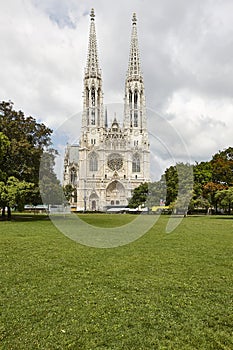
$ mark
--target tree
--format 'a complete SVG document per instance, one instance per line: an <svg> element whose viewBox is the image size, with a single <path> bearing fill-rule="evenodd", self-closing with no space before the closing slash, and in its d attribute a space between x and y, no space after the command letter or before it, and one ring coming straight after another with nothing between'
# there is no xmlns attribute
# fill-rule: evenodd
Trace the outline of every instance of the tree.
<svg viewBox="0 0 233 350"><path fill-rule="evenodd" d="M43 156L41 157L40 172L40 176L39 185L41 197L44 204L51 205L63 204L66 200L64 194L63 189L54 171L55 159L54 154L49 152L44 152Z"/></svg>
<svg viewBox="0 0 233 350"><path fill-rule="evenodd" d="M178 206L181 206L180 209L184 210L191 200L193 187L193 166L187 163L188 164L181 163L177 163L176 166L172 166L166 169L165 174L167 194L166 201L166 205L170 205L172 203L176 203L175 207L178 211Z"/></svg>
<svg viewBox="0 0 233 350"><path fill-rule="evenodd" d="M32 182L38 185L39 175L40 159L44 151L51 146L51 138L52 130L48 128L42 123L37 123L33 117L25 117L23 111L14 111L12 102L0 102L0 131L9 139L10 143L6 153L5 153L0 161L0 168L4 170L8 177L13 176L21 180Z"/></svg>
<svg viewBox="0 0 233 350"><path fill-rule="evenodd" d="M233 187L231 187L229 188L224 190L218 191L215 194L215 199L220 203L221 207L228 211L229 216L230 215L233 208Z"/></svg>
<svg viewBox="0 0 233 350"><path fill-rule="evenodd" d="M163 204L166 199L166 184L165 177L166 176L162 175L160 180L155 182L149 183L148 186L148 194L146 202L146 206L150 208L160 205L161 201L163 201Z"/></svg>
<svg viewBox="0 0 233 350"><path fill-rule="evenodd" d="M209 182L212 181L212 175L213 171L212 170L212 166L210 162L200 162L202 163L197 163L195 164L193 169L194 179L194 200L199 198L203 196L203 186Z"/></svg>
<svg viewBox="0 0 233 350"><path fill-rule="evenodd" d="M131 198L129 202L129 207L132 208L138 208L138 207L146 202L148 195L148 183L143 183L136 188L135 188L133 192L133 196Z"/></svg>
<svg viewBox="0 0 233 350"><path fill-rule="evenodd" d="M16 206L16 205L23 209L24 205L28 199L28 196L30 196L31 191L34 187L34 183L29 183L25 181L21 181L16 178L12 176L13 177L9 177L6 183L2 182L0 182L0 205L3 209L4 215L5 213L5 207L9 208L8 209L8 219L12 218L11 217L11 212L10 208Z"/></svg>
<svg viewBox="0 0 233 350"><path fill-rule="evenodd" d="M204 209L208 214L208 211L211 205L208 199L203 197L202 195L194 199L194 195L190 203L190 205L189 210L192 211L195 209L199 210L202 209Z"/></svg>
<svg viewBox="0 0 233 350"><path fill-rule="evenodd" d="M7 152L7 148L11 145L10 144L8 137L1 132L0 133L0 161L6 153Z"/></svg>
<svg viewBox="0 0 233 350"><path fill-rule="evenodd" d="M229 147L229 148L219 152L212 157L211 163L213 171L213 175L212 180L215 183L217 183L225 185L226 187L233 186L233 147Z"/></svg>
<svg viewBox="0 0 233 350"><path fill-rule="evenodd" d="M166 205L168 205L176 200L178 193L178 177L177 168L174 166L170 166L170 167L166 169L165 173L166 189L167 189L166 194Z"/></svg>
<svg viewBox="0 0 233 350"><path fill-rule="evenodd" d="M160 204L161 199L164 201L166 198L166 205L173 203L173 207L175 207L177 211L181 210L186 212L190 201L192 197L193 179L193 169L192 165L188 164L181 163L177 163L176 166L172 166L165 170L165 174L161 177L160 181L155 182L151 183L144 183L139 186L133 191L133 195L129 202L129 207L136 208L140 205L144 204L149 207Z"/></svg>
<svg viewBox="0 0 233 350"><path fill-rule="evenodd" d="M209 182L203 186L203 192L204 198L206 198L215 209L216 214L218 210L218 198L215 197L216 193L225 189L227 188L222 184L220 183Z"/></svg>
<svg viewBox="0 0 233 350"><path fill-rule="evenodd" d="M27 185L27 192L30 189L33 201L41 202L38 189L39 183L39 173L41 157L45 152L49 153L51 157L55 158L55 152L51 147L51 138L52 130L48 128L42 123L37 123L33 117L25 117L23 111L14 111L12 102L0 102L0 149L1 147L0 154L0 179L4 185L9 199L9 189L10 189L22 186L24 187L28 184L33 184L35 186ZM5 201L1 200L1 205L3 209L2 213L3 217L5 213L4 204L5 202L8 207L8 212L10 212L10 207L13 202L10 200ZM22 201L19 196L25 197L22 191L17 191L18 195L14 197L14 203L19 205ZM13 177L15 185L12 187L10 183ZM29 200L28 192L27 194L27 199Z"/></svg>
<svg viewBox="0 0 233 350"><path fill-rule="evenodd" d="M63 189L64 195L68 202L72 199L70 198L73 198L74 196L75 187L74 187L70 184L65 185L67 186L63 186Z"/></svg>
<svg viewBox="0 0 233 350"><path fill-rule="evenodd" d="M5 156L10 145L10 142L8 138L1 132L0 133L0 163L4 157ZM5 170L4 172L3 168L0 168L0 181L3 181L6 177Z"/></svg>

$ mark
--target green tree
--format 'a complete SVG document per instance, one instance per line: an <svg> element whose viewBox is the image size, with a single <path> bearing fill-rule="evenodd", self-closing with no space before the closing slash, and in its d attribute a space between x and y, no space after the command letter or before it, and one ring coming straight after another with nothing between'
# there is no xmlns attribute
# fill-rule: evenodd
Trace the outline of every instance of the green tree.
<svg viewBox="0 0 233 350"><path fill-rule="evenodd" d="M1 131L0 134L0 161L1 163L3 159L6 154L8 149L10 145L10 142L6 135L4 135ZM6 178L6 174L2 167L0 169L0 181L2 181Z"/></svg>
<svg viewBox="0 0 233 350"><path fill-rule="evenodd" d="M5 135L1 132L0 133L0 161L6 153L7 152L7 148L10 146L10 142L7 136Z"/></svg>
<svg viewBox="0 0 233 350"><path fill-rule="evenodd" d="M193 168L194 182L194 200L199 198L202 197L203 197L203 186L209 182L213 181L212 180L212 176L213 172L212 170L212 166L210 162L199 162L201 163L196 163Z"/></svg>
<svg viewBox="0 0 233 350"><path fill-rule="evenodd" d="M165 170L165 174L167 194L166 201L166 205L170 205L172 203L176 203L175 207L178 211L178 206L181 206L183 211L191 200L193 188L193 166L187 163L188 164L181 163L177 163L176 166L172 166Z"/></svg>
<svg viewBox="0 0 233 350"><path fill-rule="evenodd" d="M229 147L229 148L219 152L212 157L211 163L213 171L213 175L212 180L215 183L217 183L225 185L226 187L233 186L233 147Z"/></svg>
<svg viewBox="0 0 233 350"><path fill-rule="evenodd" d="M231 187L229 188L224 190L218 191L215 194L215 199L219 202L221 207L228 211L229 216L230 215L233 208L233 187Z"/></svg>
<svg viewBox="0 0 233 350"><path fill-rule="evenodd" d="M5 184L5 188L9 188L9 179L14 178L21 182L23 187L26 183L30 184L34 184L34 187L30 186L31 198L27 195L29 202L34 202L41 203L38 187L39 185L39 171L41 163L41 156L45 153L51 154L49 156L55 158L55 152L51 147L51 138L52 130L48 128L42 123L37 123L33 117L25 117L23 111L14 111L12 102L0 102L0 130L1 136L0 140L5 140L2 142L8 146L1 146L0 167L0 180ZM15 203L19 205L20 201L19 195L23 196L23 192L20 190ZM5 212L4 207L4 201L1 202L3 217ZM12 201L8 201L7 206L12 204ZM8 212L10 211L10 207L8 207ZM17 186L20 186L17 181Z"/></svg>
<svg viewBox="0 0 233 350"><path fill-rule="evenodd" d="M66 186L63 186L63 189L64 195L68 202L74 197L74 193L75 189L71 184L67 184Z"/></svg>
<svg viewBox="0 0 233 350"><path fill-rule="evenodd" d="M40 159L44 151L51 146L51 138L52 130L48 128L42 123L37 123L33 117L25 117L23 111L14 111L12 102L0 102L0 131L9 139L10 143L6 153L3 156L0 162L0 168L4 170L8 177L13 176L21 180L38 184L39 176Z"/></svg>
<svg viewBox="0 0 233 350"><path fill-rule="evenodd" d="M146 201L148 196L148 183L142 183L142 184L138 186L138 187L134 189L133 194L129 202L129 207L132 208L138 208L140 205L145 204Z"/></svg>
<svg viewBox="0 0 233 350"><path fill-rule="evenodd" d="M204 198L202 195L194 199L194 195L190 203L190 211L204 209L207 214L209 209L211 205L211 204L207 198Z"/></svg>
<svg viewBox="0 0 233 350"><path fill-rule="evenodd" d="M221 191L227 188L224 185L220 183L209 182L203 186L203 195L215 209L216 214L218 210L218 205L219 199L215 196L217 192Z"/></svg>
<svg viewBox="0 0 233 350"><path fill-rule="evenodd" d="M177 169L175 166L171 166L165 170L166 191L166 205L169 205L176 200L178 193L178 174Z"/></svg>
<svg viewBox="0 0 233 350"><path fill-rule="evenodd" d="M8 210L8 219L12 218L11 217L11 208L17 206L21 209L23 208L30 195L31 191L34 187L34 183L29 183L25 181L21 181L16 178L12 176L12 177L7 178L9 179L5 182L0 182L0 205L3 209L3 213L5 210L6 206Z"/></svg>
<svg viewBox="0 0 233 350"><path fill-rule="evenodd" d="M155 182L149 183L148 186L148 194L146 202L146 206L150 208L160 205L161 200L164 202L166 199L166 184L165 177L166 176L162 175L160 180Z"/></svg>
<svg viewBox="0 0 233 350"><path fill-rule="evenodd" d="M62 204L66 202L66 199L64 195L63 189L54 171L55 159L54 154L49 152L44 152L43 156L41 157L40 168L40 179L39 184L41 197L43 201L43 203L48 205L53 205Z"/></svg>

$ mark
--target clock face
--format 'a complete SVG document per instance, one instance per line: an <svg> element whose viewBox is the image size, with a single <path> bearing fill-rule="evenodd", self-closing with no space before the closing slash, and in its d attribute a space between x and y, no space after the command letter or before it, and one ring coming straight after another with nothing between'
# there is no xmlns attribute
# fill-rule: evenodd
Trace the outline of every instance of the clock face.
<svg viewBox="0 0 233 350"><path fill-rule="evenodd" d="M116 171L121 169L123 165L123 158L120 154L116 153L111 153L113 154L110 154L108 158L107 163L108 166L111 170Z"/></svg>

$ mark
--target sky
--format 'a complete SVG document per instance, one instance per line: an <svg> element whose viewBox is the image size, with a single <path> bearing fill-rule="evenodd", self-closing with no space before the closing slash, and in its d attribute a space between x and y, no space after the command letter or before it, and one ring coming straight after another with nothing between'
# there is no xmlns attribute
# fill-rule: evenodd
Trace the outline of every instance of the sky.
<svg viewBox="0 0 233 350"><path fill-rule="evenodd" d="M6 101L13 100L15 109L24 111L26 115L31 115L54 130L54 142L62 154L65 143L80 138L80 119L82 108L83 74L86 63L90 20L89 13L93 6L95 10L98 51L103 80L104 102L110 105L123 103L125 78L128 64L131 30L132 13L136 12L138 20L138 32L141 63L144 78L151 146L151 160L156 178L172 163L182 161L198 162L209 160L218 151L233 145L233 4L232 0L197 0L190 2L183 0L120 0L116 1L96 0L10 0L1 2L0 23L0 45L1 49L0 62L0 99ZM72 138L69 134L67 124L72 124Z"/></svg>

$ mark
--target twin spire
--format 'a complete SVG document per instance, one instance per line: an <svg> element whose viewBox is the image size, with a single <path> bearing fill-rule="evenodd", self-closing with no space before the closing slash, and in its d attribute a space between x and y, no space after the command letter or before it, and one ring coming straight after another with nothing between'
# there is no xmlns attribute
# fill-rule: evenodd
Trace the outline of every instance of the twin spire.
<svg viewBox="0 0 233 350"><path fill-rule="evenodd" d="M101 71L99 66L95 25L95 16L94 9L92 9L90 15L91 22L90 24L89 43L87 59L87 65L85 70L84 87L84 99L83 120L82 124L84 128L107 127L107 113L104 117L103 95ZM124 100L125 105L124 118L123 122L125 129L134 128L141 130L146 130L145 100L144 91L144 86L140 63L137 32L137 20L135 12L132 18L132 28L129 61L125 84L125 96Z"/></svg>
<svg viewBox="0 0 233 350"><path fill-rule="evenodd" d="M93 7L90 14L91 21L90 26L89 43L87 59L86 74L90 77L101 77L101 71L99 67L97 44L95 25L95 15ZM133 13L132 22L132 29L130 49L129 61L127 73L127 77L134 78L141 77L140 57L139 52L138 42L137 29L137 20L136 15L137 14Z"/></svg>
<svg viewBox="0 0 233 350"><path fill-rule="evenodd" d="M140 58L138 44L137 27L137 20L135 12L133 15L132 22L132 27L131 42L130 49L129 62L127 75L132 78L132 77L136 78L141 76Z"/></svg>
<svg viewBox="0 0 233 350"><path fill-rule="evenodd" d="M101 72L99 67L98 56L97 47L97 43L95 25L95 20L94 22L95 16L94 9L92 9L90 14L91 22L90 26L89 43L87 60L87 64L85 73L90 77L99 77L101 76Z"/></svg>

